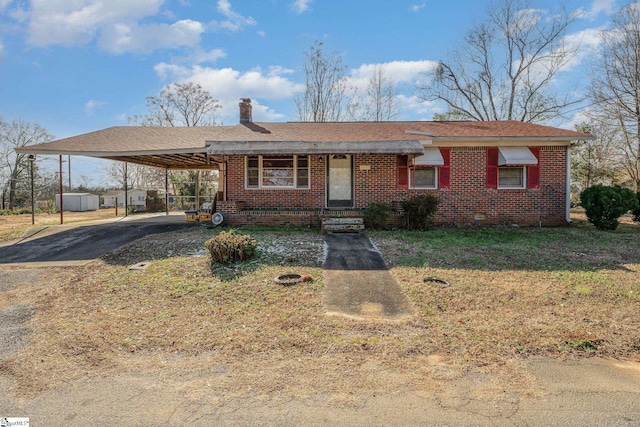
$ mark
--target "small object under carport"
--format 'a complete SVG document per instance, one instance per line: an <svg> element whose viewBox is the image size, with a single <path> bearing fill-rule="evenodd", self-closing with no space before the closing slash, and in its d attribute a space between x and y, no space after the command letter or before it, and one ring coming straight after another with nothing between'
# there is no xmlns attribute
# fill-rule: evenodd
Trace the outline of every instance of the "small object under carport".
<svg viewBox="0 0 640 427"><path fill-rule="evenodd" d="M222 212L216 212L215 214L214 212L211 218L211 221L214 226L220 226L224 224L225 220L225 218Z"/></svg>
<svg viewBox="0 0 640 427"><path fill-rule="evenodd" d="M186 212L185 210L186 218L186 222L198 222L199 218L198 211L196 210L187 210Z"/></svg>
<svg viewBox="0 0 640 427"><path fill-rule="evenodd" d="M203 223L204 222L210 222L212 219L212 214L208 212L202 212L202 210L199 214L199 222Z"/></svg>

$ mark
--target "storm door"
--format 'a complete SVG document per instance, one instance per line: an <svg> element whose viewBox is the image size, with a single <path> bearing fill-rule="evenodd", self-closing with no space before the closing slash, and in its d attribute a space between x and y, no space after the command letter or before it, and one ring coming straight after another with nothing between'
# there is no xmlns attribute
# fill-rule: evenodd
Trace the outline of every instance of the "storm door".
<svg viewBox="0 0 640 427"><path fill-rule="evenodd" d="M352 155L328 155L327 182L327 207L341 207L350 208L354 206L353 191L353 168Z"/></svg>

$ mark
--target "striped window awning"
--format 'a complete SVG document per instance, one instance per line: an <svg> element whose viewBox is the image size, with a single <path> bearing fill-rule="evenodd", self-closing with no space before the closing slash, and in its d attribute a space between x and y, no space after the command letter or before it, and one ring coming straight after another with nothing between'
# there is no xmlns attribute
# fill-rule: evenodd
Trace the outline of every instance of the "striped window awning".
<svg viewBox="0 0 640 427"><path fill-rule="evenodd" d="M418 166L444 166L444 159L438 147L424 147L424 154L420 156L414 158L413 165Z"/></svg>
<svg viewBox="0 0 640 427"><path fill-rule="evenodd" d="M499 154L498 159L498 166L513 166L536 165L538 164L538 160L528 147L498 147Z"/></svg>

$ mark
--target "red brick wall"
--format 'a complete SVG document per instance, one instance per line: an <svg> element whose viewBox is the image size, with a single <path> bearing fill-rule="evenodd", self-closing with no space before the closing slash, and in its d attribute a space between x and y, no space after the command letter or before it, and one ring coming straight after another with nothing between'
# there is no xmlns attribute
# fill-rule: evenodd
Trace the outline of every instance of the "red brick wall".
<svg viewBox="0 0 640 427"><path fill-rule="evenodd" d="M365 209L370 202L384 202L390 204L395 201L401 201L414 194L433 193L440 197L440 206L435 218L435 223L448 224L484 224L561 225L565 224L566 187L565 183L566 163L566 147L540 147L540 188L519 190L491 189L486 188L486 147L453 147L451 151L451 177L450 188L435 190L409 190L397 188L396 155L368 154L354 154L354 192L356 209ZM325 156L311 155L310 160L310 189L270 190L246 190L244 178L244 156L230 156L227 181L227 198L232 201L237 200L244 201L247 210L256 209L302 210L307 209L321 209L325 207ZM316 222L309 215L285 213L258 214L254 212L252 217L247 219L248 212L242 212L242 218L238 217L236 222L278 223L274 218L264 219L270 215L294 225L300 225ZM361 170L360 165L369 165L369 170Z"/></svg>

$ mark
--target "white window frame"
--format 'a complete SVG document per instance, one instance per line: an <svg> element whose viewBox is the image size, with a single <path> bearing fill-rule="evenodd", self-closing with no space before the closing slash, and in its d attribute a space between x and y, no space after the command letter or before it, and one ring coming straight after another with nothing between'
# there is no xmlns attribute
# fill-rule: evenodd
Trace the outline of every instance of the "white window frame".
<svg viewBox="0 0 640 427"><path fill-rule="evenodd" d="M245 184L245 190L267 190L272 189L303 190L308 190L310 187L311 174L310 169L310 165L311 159L309 155L278 155L274 154L266 157L276 156L284 158L285 157L293 157L293 186L275 186L263 185L263 155L257 155L258 159L258 186L248 186L248 167L249 157L257 157L255 156L245 156L244 172ZM307 185L304 187L298 187L298 157L307 157Z"/></svg>
<svg viewBox="0 0 640 427"><path fill-rule="evenodd" d="M419 166L412 165L408 167L409 171L409 182L408 189L438 189L438 166L419 165ZM434 186L414 186L414 171L417 169L434 169Z"/></svg>
<svg viewBox="0 0 640 427"><path fill-rule="evenodd" d="M497 179L497 189L527 189L527 184L526 180L527 178L527 166L499 166L497 173L498 174ZM506 169L520 169L522 174L522 184L518 186L516 185L500 185L500 174L501 170L505 170Z"/></svg>

